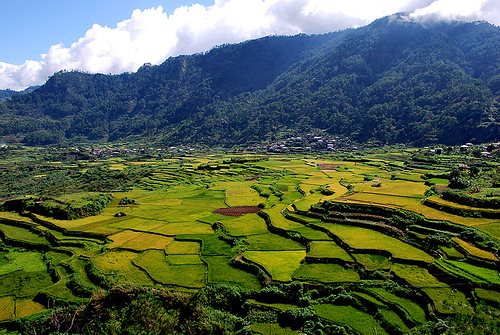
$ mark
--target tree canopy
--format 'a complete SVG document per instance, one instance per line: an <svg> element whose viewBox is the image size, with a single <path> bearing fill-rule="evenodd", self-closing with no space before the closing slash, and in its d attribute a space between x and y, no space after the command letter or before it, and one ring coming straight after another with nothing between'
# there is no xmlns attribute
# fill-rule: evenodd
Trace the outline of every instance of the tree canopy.
<svg viewBox="0 0 500 335"><path fill-rule="evenodd" d="M500 117L498 113L500 90L500 28L484 22L421 23L404 20L399 14L378 20L365 27L319 35L271 36L238 44L219 46L205 53L170 58L158 66L145 65L136 72L117 75L90 74L74 71L62 71L55 74L40 88L31 93L13 96L0 105L0 138L32 145L60 143L70 140L120 141L141 138L158 144L171 145L199 143L204 144L233 145L274 139L279 134L298 134L317 130L362 141L373 140L383 143L409 143L419 145L438 143L454 145L474 140L480 142L498 140Z"/></svg>

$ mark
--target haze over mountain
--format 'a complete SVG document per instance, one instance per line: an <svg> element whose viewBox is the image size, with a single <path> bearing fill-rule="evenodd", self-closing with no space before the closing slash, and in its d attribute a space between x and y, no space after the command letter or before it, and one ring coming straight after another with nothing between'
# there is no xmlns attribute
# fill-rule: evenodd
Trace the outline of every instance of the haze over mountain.
<svg viewBox="0 0 500 335"><path fill-rule="evenodd" d="M31 86L21 91L17 91L9 89L1 90L0 91L0 101L2 101L15 95L20 94L30 93L31 92L38 88L40 86Z"/></svg>
<svg viewBox="0 0 500 335"><path fill-rule="evenodd" d="M498 140L500 117L498 113L500 90L500 28L485 22L416 22L401 13L380 19L365 27L320 35L275 36L217 47L205 53L170 58L158 66L145 65L136 72L117 75L90 74L79 72L58 72L34 92L15 96L0 105L0 136L7 142L21 141L27 144L50 144L79 140L116 141L144 140L163 145L191 144L224 145L245 144L277 139L281 136L323 131L332 135L348 136L359 141L375 140L384 143L410 143L419 145L438 143L453 145L471 141L480 142Z"/></svg>

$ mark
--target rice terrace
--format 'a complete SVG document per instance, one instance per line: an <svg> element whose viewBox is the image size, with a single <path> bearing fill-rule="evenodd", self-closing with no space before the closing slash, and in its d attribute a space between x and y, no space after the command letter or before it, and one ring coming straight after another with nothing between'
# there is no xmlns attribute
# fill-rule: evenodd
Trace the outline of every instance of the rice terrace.
<svg viewBox="0 0 500 335"><path fill-rule="evenodd" d="M499 328L500 280L498 251L500 247L500 166L497 160L452 150L437 154L428 149L388 148L349 152L306 154L222 154L124 153L105 156L82 155L83 150L6 147L0 151L1 194L0 231L0 334L40 333L47 329L54 333L125 334L199 333L276 334L433 334L449 332L496 334Z"/></svg>

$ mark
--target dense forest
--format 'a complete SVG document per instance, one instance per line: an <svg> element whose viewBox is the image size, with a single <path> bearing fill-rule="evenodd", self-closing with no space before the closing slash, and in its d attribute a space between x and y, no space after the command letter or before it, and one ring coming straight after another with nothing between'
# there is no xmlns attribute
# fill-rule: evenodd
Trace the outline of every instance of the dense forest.
<svg viewBox="0 0 500 335"><path fill-rule="evenodd" d="M243 145L278 139L283 136L322 131L332 135L345 136L361 142L428 144L439 143L451 145L499 140L500 54L500 28L485 22L451 22L445 23L415 22L400 14L380 19L365 27L318 35L272 36L232 45L222 45L204 53L169 58L159 66L145 65L136 72L117 75L91 74L74 71L62 71L55 74L42 86L31 93L14 95L0 104L0 138L9 143L18 142L30 145L69 143L79 141L123 141L145 140L160 145L196 144Z"/></svg>

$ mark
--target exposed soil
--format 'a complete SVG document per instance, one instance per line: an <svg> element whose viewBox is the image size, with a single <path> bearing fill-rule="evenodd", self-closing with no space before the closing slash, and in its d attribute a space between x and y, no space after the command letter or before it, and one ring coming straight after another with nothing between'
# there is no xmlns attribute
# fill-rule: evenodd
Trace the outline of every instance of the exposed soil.
<svg viewBox="0 0 500 335"><path fill-rule="evenodd" d="M259 207L255 206L235 206L237 207L222 208L218 208L213 211L213 213L219 214L227 216L237 217L248 213L256 213L260 211L261 210Z"/></svg>

